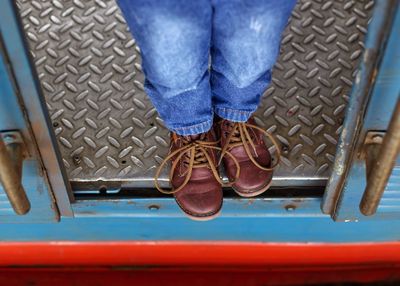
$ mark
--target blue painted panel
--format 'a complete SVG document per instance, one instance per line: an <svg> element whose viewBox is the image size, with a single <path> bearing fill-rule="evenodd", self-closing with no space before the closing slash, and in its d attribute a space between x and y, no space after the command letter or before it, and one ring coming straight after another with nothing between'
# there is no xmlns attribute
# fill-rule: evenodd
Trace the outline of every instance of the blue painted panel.
<svg viewBox="0 0 400 286"><path fill-rule="evenodd" d="M293 211L288 208L288 200L279 199L271 200L249 200L225 199L223 211L221 216L211 221L203 222L193 221L185 217L181 212L173 199L146 199L92 202L88 201L78 201L74 206L76 218L62 218L59 224L30 224L25 226L5 225L0 225L0 241L91 241L174 240L201 241L211 240L222 241L296 242L359 242L398 241L400 237L400 220L393 220L345 223L333 222L330 217L319 212L320 199L300 199L289 201L290 205L297 206ZM157 205L158 209L149 209L153 205Z"/></svg>
<svg viewBox="0 0 400 286"><path fill-rule="evenodd" d="M397 98L400 94L400 11L398 11L384 57L382 61L378 76L375 85L372 97L370 101L364 123L369 130L386 130L395 106Z"/></svg>
<svg viewBox="0 0 400 286"><path fill-rule="evenodd" d="M400 212L400 163L399 166L398 166L393 169L391 177L388 183L381 201L378 210L379 213L396 213Z"/></svg>
<svg viewBox="0 0 400 286"><path fill-rule="evenodd" d="M25 125L21 111L19 108L16 95L14 97L14 91L11 84L8 73L6 69L6 64L0 52L0 97L1 101L0 108L0 130L23 129ZM13 110L13 113L8 111Z"/></svg>
<svg viewBox="0 0 400 286"><path fill-rule="evenodd" d="M185 218L185 216L178 207L174 199L170 198L144 199L105 200L101 201L95 200L87 200L79 201L73 205L75 216L77 218L96 218L100 217L107 218L113 217L118 218L137 218L139 217L159 219L172 218ZM220 217L227 218L262 218L285 217L327 217L314 208L320 198L274 199L268 198L248 199L234 199L230 198L224 200L224 205Z"/></svg>
<svg viewBox="0 0 400 286"><path fill-rule="evenodd" d="M339 206L335 213L335 219L338 221L376 221L390 219L395 219L399 220L400 216L400 165L396 166L393 171L384 193L376 214L373 216L364 216L359 210L359 205L366 186L366 175L365 164L361 161L356 161L353 165L350 171L348 180L345 185L339 202Z"/></svg>
<svg viewBox="0 0 400 286"><path fill-rule="evenodd" d="M7 223L30 223L58 221L58 216L55 210L53 201L49 194L47 187L39 173L39 169L36 160L24 160L23 179L22 183L24 188L31 203L31 209L26 215L20 216L15 214L4 192L0 184L0 224ZM0 238L1 240L1 233Z"/></svg>

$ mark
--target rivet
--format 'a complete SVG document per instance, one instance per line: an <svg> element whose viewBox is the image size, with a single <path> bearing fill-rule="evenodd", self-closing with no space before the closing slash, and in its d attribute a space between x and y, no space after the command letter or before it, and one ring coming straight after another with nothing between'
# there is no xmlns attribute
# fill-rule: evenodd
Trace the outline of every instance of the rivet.
<svg viewBox="0 0 400 286"><path fill-rule="evenodd" d="M158 211L160 208L160 206L156 205L151 205L147 208L151 211Z"/></svg>

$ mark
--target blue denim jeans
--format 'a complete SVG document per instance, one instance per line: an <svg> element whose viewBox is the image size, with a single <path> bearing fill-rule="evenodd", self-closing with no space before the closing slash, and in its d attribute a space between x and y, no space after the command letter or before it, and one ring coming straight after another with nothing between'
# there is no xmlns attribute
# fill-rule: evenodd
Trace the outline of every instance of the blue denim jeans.
<svg viewBox="0 0 400 286"><path fill-rule="evenodd" d="M117 0L120 7L141 51L143 70L146 78L145 89L168 129L182 135L190 135L205 132L211 129L214 113L227 120L245 122L257 108L261 95L271 81L271 70L279 53L281 34L297 0Z"/></svg>

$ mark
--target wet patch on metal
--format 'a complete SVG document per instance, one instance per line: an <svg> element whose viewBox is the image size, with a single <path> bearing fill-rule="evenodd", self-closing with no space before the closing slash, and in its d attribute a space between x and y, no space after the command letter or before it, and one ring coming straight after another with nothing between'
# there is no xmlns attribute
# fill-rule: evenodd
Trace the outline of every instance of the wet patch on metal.
<svg viewBox="0 0 400 286"><path fill-rule="evenodd" d="M155 170L167 152L169 144L168 133L154 108L143 90L143 76L140 64L140 52L129 32L122 15L114 0L61 1L57 0L17 0L32 57L34 61L69 179L76 186L114 185L137 188L153 187L153 177ZM363 44L368 22L372 14L373 0L346 1L299 0L282 38L280 57L274 69L272 84L266 91L256 115L257 122L276 136L282 145L283 153L282 161L275 173L274 185L309 186L324 185L330 173L351 87L363 49ZM164 173L163 179L167 184L167 177Z"/></svg>

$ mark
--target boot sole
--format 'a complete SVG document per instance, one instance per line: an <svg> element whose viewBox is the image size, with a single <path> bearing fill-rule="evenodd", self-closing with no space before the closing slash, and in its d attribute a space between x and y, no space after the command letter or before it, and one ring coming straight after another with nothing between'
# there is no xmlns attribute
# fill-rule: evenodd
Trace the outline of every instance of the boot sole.
<svg viewBox="0 0 400 286"><path fill-rule="evenodd" d="M185 215L187 217L192 220L197 221L208 221L214 219L220 215L222 208L222 202L220 208L214 213L208 216L195 216L191 214L186 211L185 210L175 198L175 200L176 202L182 211Z"/></svg>
<svg viewBox="0 0 400 286"><path fill-rule="evenodd" d="M238 191L233 185L232 188L239 196L247 198L251 198L259 195L263 193L269 189L272 183L272 178L266 185L261 188L263 189L257 190L259 191L245 193Z"/></svg>
<svg viewBox="0 0 400 286"><path fill-rule="evenodd" d="M196 221L201 221L201 222L213 220L214 219L220 215L222 208L221 208L214 214L209 216L199 217L193 216L184 212L185 215L190 219Z"/></svg>

